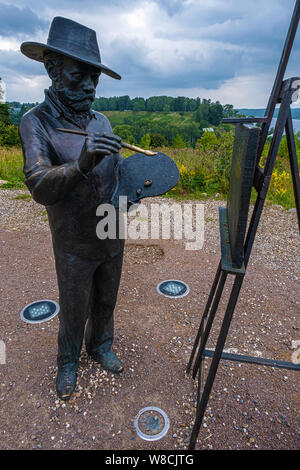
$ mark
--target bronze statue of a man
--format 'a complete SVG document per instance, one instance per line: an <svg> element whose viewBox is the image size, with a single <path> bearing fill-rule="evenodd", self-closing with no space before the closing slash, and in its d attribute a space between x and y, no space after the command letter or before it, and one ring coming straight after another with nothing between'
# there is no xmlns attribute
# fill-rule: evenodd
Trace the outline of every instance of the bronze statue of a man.
<svg viewBox="0 0 300 470"><path fill-rule="evenodd" d="M122 371L123 365L111 349L113 341L113 314L121 275L124 240L114 239L99 240L96 235L96 226L100 219L96 217L96 209L100 204L109 202L116 183L116 165L124 158L120 155L121 139L113 133L109 122L105 116L91 110L100 73L104 73L116 79L121 78L118 74L102 64L95 32L80 24L62 17L55 17L52 23L47 44L28 42L22 44L21 51L29 58L43 62L53 84L45 92L45 101L23 115L19 130L23 149L26 183L35 201L46 206L52 237L59 291L60 306L56 389L59 397L68 401L76 385L78 362L84 335L87 353L105 368L116 373ZM84 130L90 133L88 137L57 132L57 128Z"/></svg>

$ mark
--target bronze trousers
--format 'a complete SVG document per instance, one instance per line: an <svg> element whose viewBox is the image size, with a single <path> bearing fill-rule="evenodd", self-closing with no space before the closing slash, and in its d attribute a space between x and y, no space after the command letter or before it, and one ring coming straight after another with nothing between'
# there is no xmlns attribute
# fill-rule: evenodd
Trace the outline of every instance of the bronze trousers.
<svg viewBox="0 0 300 470"><path fill-rule="evenodd" d="M60 252L60 250L54 248L59 294L60 310L59 314L58 353L57 359L58 367L67 364L77 365L81 350L84 335L87 353L92 353L97 351L106 352L110 350L114 337L114 312L121 275L123 256L123 251L116 256L103 258L103 254L98 260L81 257L73 254Z"/></svg>

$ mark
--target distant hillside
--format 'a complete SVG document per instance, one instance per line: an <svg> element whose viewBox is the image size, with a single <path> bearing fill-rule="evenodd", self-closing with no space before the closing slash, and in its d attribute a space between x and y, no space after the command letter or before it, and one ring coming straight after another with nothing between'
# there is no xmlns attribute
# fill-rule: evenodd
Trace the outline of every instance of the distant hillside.
<svg viewBox="0 0 300 470"><path fill-rule="evenodd" d="M239 113L243 114L247 116L263 117L265 114L265 109L261 108L259 109L255 109L241 108L243 109L238 109ZM296 108L292 109L292 115L293 119L300 119L300 108ZM275 110L274 117L277 117L279 108L276 108Z"/></svg>

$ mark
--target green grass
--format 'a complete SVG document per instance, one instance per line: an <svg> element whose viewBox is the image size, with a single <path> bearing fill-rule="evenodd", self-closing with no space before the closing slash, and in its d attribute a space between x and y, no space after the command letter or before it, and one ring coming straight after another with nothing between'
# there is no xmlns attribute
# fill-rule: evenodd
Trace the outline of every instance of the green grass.
<svg viewBox="0 0 300 470"><path fill-rule="evenodd" d="M180 200L204 200L210 197L220 199L226 200L227 196L230 170L233 139L229 132L218 138L218 143L212 143L204 148L200 146L196 149L175 149L167 148L157 149L168 155L176 162L181 174L180 180L176 187L169 191L165 196ZM295 206L292 181L287 162L281 158L275 168L267 196L267 200L271 203L280 205L288 210ZM22 152L20 148L0 148L0 179L7 180L6 184L1 185L0 188L11 189L21 189L26 188L24 181ZM16 199L30 200L30 194L23 194L16 197ZM132 152L127 150L121 153L127 158ZM251 200L252 204L256 198L256 193L253 189Z"/></svg>
<svg viewBox="0 0 300 470"><path fill-rule="evenodd" d="M21 200L30 201L32 198L31 194L23 194L19 195L13 198L15 200Z"/></svg>
<svg viewBox="0 0 300 470"><path fill-rule="evenodd" d="M194 113L188 112L182 114L175 112L160 112L138 111L134 111L129 110L125 111L101 111L109 120L113 127L119 124L129 124L140 119L146 119L151 121L160 122L171 122L175 125L182 125L183 122L194 122Z"/></svg>
<svg viewBox="0 0 300 470"><path fill-rule="evenodd" d="M7 181L7 183L0 186L3 189L19 189L25 187L25 180L23 172L23 161L22 152L21 148L17 147L5 148L7 147L0 147L0 179Z"/></svg>
<svg viewBox="0 0 300 470"><path fill-rule="evenodd" d="M40 216L41 216L43 221L48 221L48 216L47 211L46 209L42 209L44 210L40 211Z"/></svg>

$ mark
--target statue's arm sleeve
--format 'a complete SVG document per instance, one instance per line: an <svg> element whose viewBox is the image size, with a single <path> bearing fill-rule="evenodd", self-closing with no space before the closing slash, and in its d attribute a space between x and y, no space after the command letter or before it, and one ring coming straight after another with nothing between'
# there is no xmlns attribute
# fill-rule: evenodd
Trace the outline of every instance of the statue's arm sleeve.
<svg viewBox="0 0 300 470"><path fill-rule="evenodd" d="M64 198L69 191L85 176L80 172L77 161L56 166L52 164L51 157L51 145L45 130L38 119L34 116L24 116L21 121L19 128L19 132L23 151L25 182L35 201L44 205L52 205Z"/></svg>

